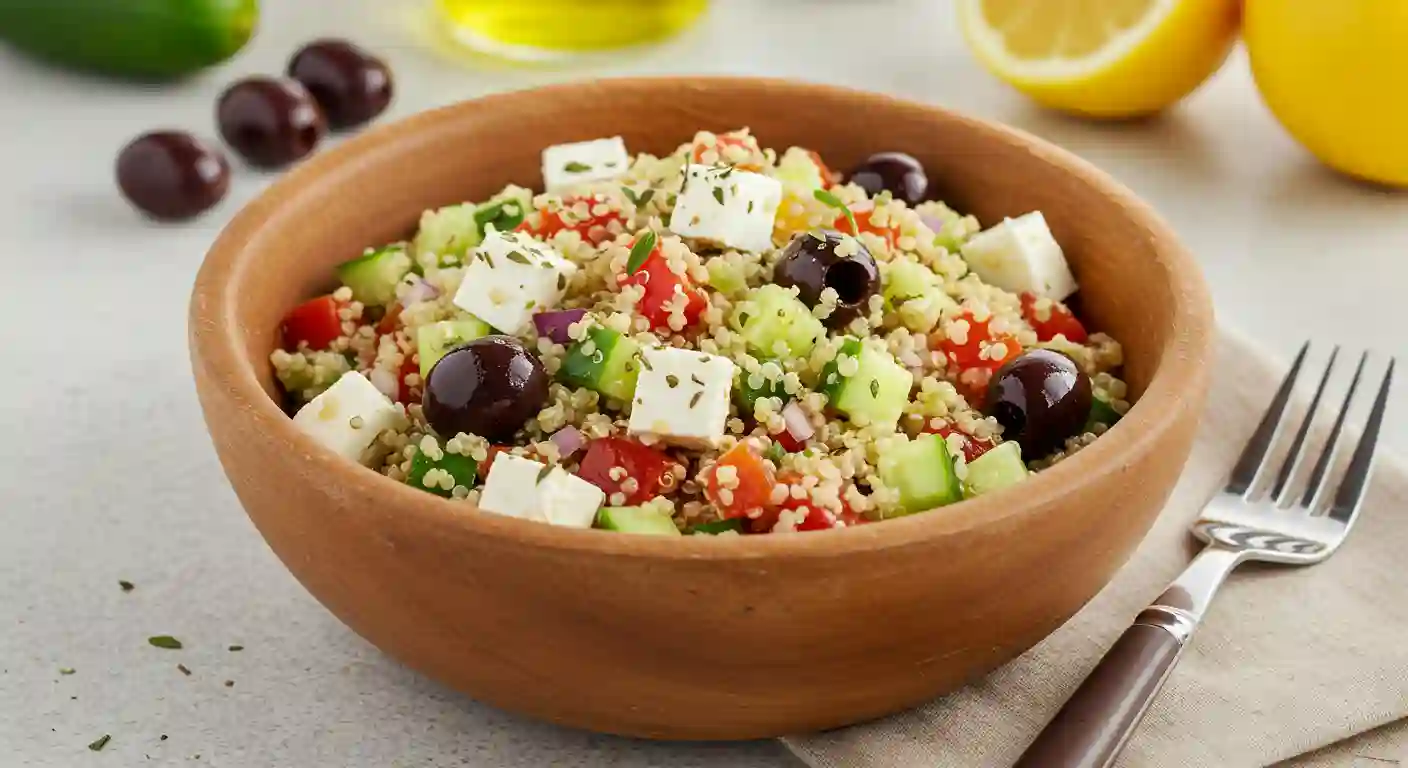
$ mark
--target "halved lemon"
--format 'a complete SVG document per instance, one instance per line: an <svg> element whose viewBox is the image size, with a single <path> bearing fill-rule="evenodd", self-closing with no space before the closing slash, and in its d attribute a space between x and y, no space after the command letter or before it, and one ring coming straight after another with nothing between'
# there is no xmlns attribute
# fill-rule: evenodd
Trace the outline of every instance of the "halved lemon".
<svg viewBox="0 0 1408 768"><path fill-rule="evenodd" d="M966 39L986 69L1045 106L1086 116L1119 118L1146 115L1165 109L1185 97L1219 68L1236 42L1241 0L958 0L959 18Z"/></svg>

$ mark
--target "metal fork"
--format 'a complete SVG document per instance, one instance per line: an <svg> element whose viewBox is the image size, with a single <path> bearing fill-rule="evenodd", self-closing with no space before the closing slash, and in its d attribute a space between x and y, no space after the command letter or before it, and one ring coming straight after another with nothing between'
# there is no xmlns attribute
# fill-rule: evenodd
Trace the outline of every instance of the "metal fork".
<svg viewBox="0 0 1408 768"><path fill-rule="evenodd" d="M1332 479L1344 448L1343 429L1368 359L1367 351L1360 359L1338 413L1314 464L1310 466L1311 429L1340 349L1336 346L1279 470L1272 454L1292 418L1286 412L1310 343L1303 346L1235 466L1223 491L1208 503L1192 527L1192 535L1207 545L1185 570L1148 608L1144 609L1018 761L1017 768L1103 768L1112 765L1176 663L1222 582L1241 563L1252 560L1292 565L1312 565L1327 559L1343 542L1357 517L1373 467L1375 450L1392 379L1394 360L1390 359L1359 440L1336 488ZM1297 491L1309 470L1303 491Z"/></svg>

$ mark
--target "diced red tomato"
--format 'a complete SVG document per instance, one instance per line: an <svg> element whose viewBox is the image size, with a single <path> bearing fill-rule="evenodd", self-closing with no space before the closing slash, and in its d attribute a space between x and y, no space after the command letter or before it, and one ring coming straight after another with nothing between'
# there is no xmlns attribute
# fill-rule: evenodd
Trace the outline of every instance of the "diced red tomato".
<svg viewBox="0 0 1408 768"><path fill-rule="evenodd" d="M613 494L622 493L626 496L623 505L631 506L643 503L658 495L674 462L663 452L627 439L612 437L592 439L580 464L578 476L601 489L609 499ZM611 469L623 467L626 472L617 479L612 477ZM632 478L635 482L635 491L626 491L623 485Z"/></svg>
<svg viewBox="0 0 1408 768"><path fill-rule="evenodd" d="M375 327L376 332L379 336L393 333L401 328L401 319L402 307L400 302L390 304L382 318Z"/></svg>
<svg viewBox="0 0 1408 768"><path fill-rule="evenodd" d="M330 295L325 295L306 302L296 307L287 314L282 325L283 344L286 350L294 351L305 341L311 350L326 350L342 333L342 321L338 313L343 306Z"/></svg>
<svg viewBox="0 0 1408 768"><path fill-rule="evenodd" d="M716 507L723 518L746 518L752 510L768 510L774 482L774 472L754 449L747 441L739 443L722 455L704 479L704 495ZM719 481L719 470L731 467L735 477L727 486Z"/></svg>
<svg viewBox="0 0 1408 768"><path fill-rule="evenodd" d="M761 151L755 138L751 136L743 136L731 134L717 136L714 144L695 143L691 157L695 163L702 163L705 153L711 150L717 151L721 161L726 161L724 150L731 147L743 148L752 156L761 156ZM757 171L762 167L752 161L736 164L739 169Z"/></svg>
<svg viewBox="0 0 1408 768"><path fill-rule="evenodd" d="M399 384L397 402L408 405L420 402L424 386L424 382L420 380L420 366L414 355L408 353L404 358L399 372L398 383ZM413 386L407 380L413 374L416 378L417 383Z"/></svg>
<svg viewBox="0 0 1408 768"><path fill-rule="evenodd" d="M1020 295L1023 318L1031 325L1040 341L1049 341L1059 335L1064 335L1068 341L1079 344L1084 343L1088 340L1088 334L1083 325L1065 305L1059 302L1052 302L1041 309L1036 308L1038 300L1035 295L1028 292Z"/></svg>
<svg viewBox="0 0 1408 768"><path fill-rule="evenodd" d="M654 329L672 331L669 321L676 295L682 293L687 297L684 312L685 328L695 325L709 303L703 291L694 287L687 276L675 274L670 269L658 247L647 258L638 271L631 275L618 275L618 283L622 285L638 285L644 288L643 296L636 306L637 312L648 320Z"/></svg>
<svg viewBox="0 0 1408 768"><path fill-rule="evenodd" d="M947 440L950 435L959 435L962 441L962 449L966 462L971 462L997 445L991 438L979 439L957 429L955 425L946 422L936 430L927 422L922 432L938 434Z"/></svg>
<svg viewBox="0 0 1408 768"><path fill-rule="evenodd" d="M613 210L600 214L593 213L583 220L567 223L560 211L539 210L536 217L527 217L516 229L542 239L547 239L564 230L576 231L586 241L595 245L615 237L608 225L613 221L624 226L625 222L621 212ZM564 208L570 209L579 203L585 202L589 208L594 210L597 205L606 202L602 197L594 196L569 196L563 199Z"/></svg>
<svg viewBox="0 0 1408 768"><path fill-rule="evenodd" d="M977 320L971 311L966 310L955 319L967 321L967 331L961 342L944 334L941 330L930 339L950 363L961 369L980 368L995 370L1021 352L1021 346L1015 337L1009 334L993 334L988 327L992 319ZM1004 346L999 355L993 356L993 346L1000 343Z"/></svg>
<svg viewBox="0 0 1408 768"><path fill-rule="evenodd" d="M874 234L885 239L889 247L893 248L901 237L900 229L896 226L882 227L872 222L873 206L869 203L861 203L852 208L851 212L856 221L856 227L859 232ZM845 214L840 214L831 225L835 230L847 234L851 233L851 227L849 219Z"/></svg>
<svg viewBox="0 0 1408 768"><path fill-rule="evenodd" d="M498 446L490 445L487 449L486 459L477 466L477 473L481 481L487 480L492 464L498 455L510 450L510 446Z"/></svg>
<svg viewBox="0 0 1408 768"><path fill-rule="evenodd" d="M774 530L784 510L802 511L806 515L796 523L795 531L805 531L824 530L839 527L863 524L870 521L849 508L843 501L842 511L839 515L817 505L808 498L798 499L789 496L784 502L768 509L761 517L748 520L750 533L768 533ZM776 478L779 483L795 484L801 479L801 475L795 472L784 472Z"/></svg>

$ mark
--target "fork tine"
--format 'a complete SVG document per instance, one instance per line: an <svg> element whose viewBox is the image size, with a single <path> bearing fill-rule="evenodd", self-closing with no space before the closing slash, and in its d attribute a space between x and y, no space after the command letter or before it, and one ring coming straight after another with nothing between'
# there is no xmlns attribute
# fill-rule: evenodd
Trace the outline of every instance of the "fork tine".
<svg viewBox="0 0 1408 768"><path fill-rule="evenodd" d="M1331 353L1319 383L1278 475L1271 494L1278 504L1283 502L1283 495L1287 490L1287 485L1293 476L1301 471L1302 457L1306 439L1315 419L1323 395L1334 368L1337 356L1340 349L1336 344Z"/></svg>
<svg viewBox="0 0 1408 768"><path fill-rule="evenodd" d="M1340 436L1368 358L1367 350L1361 356L1329 435L1324 446L1305 489L1302 504L1313 512L1318 509L1329 484L1323 482L1325 474L1338 456L1340 448Z"/></svg>
<svg viewBox="0 0 1408 768"><path fill-rule="evenodd" d="M1255 431L1249 440L1231 474L1226 489L1229 493L1246 495L1253 487L1271 447L1281 432L1282 417L1309 347L1308 340L1301 348Z"/></svg>
<svg viewBox="0 0 1408 768"><path fill-rule="evenodd" d="M1346 523L1350 522L1360 505L1372 468L1378 436L1385 411L1393 374L1394 360L1390 359L1385 374L1366 424L1345 475L1336 494L1329 515L1333 519Z"/></svg>

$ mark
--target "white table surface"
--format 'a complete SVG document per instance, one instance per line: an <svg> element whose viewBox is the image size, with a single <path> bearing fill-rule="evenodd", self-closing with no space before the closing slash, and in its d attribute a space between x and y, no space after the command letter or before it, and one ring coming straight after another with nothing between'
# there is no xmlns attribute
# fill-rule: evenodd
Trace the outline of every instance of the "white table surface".
<svg viewBox="0 0 1408 768"><path fill-rule="evenodd" d="M412 36L415 0L265 0L265 23L255 42L226 68L173 88L151 89L100 82L44 68L0 50L0 317L0 340L9 368L0 379L0 429L8 438L0 460L0 752L6 765L426 766L557 765L789 766L796 762L776 744L662 745L591 735L526 721L448 692L393 663L346 630L300 588L263 544L228 488L205 434L190 379L185 346L186 297L205 249L228 217L271 177L238 169L229 199L204 219L177 227L145 223L119 200L110 174L116 152L132 135L162 125L212 134L211 105L225 83L244 73L277 72L297 45L318 35L346 35L382 52L394 67L400 92L388 118L484 93L570 78L636 72L714 72L781 75L887 91L964 109L1030 130L1092 159L1146 197L1170 219L1205 265L1221 318L1287 357L1305 335L1403 354L1408 312L1408 198L1347 182L1321 169L1284 134L1258 100L1240 53L1206 88L1166 119L1139 125L1095 126L1041 112L982 72L962 46L947 3L924 0L721 0L705 23L669 44L645 52L578 67L528 70L438 58ZM1400 452L1408 445L1400 394L1387 439ZM181 652L152 649L146 637L172 633L187 645ZM105 732L113 739L100 756L84 747ZM117 580L135 581L135 592L121 593Z"/></svg>

